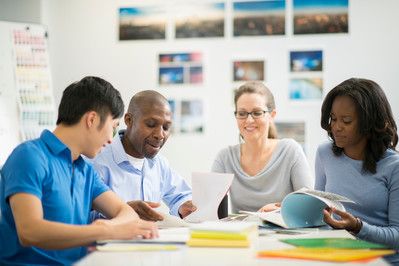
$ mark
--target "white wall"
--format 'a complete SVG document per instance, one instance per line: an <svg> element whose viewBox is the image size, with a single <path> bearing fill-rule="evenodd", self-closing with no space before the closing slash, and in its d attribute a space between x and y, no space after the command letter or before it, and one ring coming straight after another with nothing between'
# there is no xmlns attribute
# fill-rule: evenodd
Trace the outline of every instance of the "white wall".
<svg viewBox="0 0 399 266"><path fill-rule="evenodd" d="M237 131L233 115L232 94L233 89L231 63L233 59L266 59L266 82L275 94L279 121L304 120L306 124L307 155L312 166L317 145L325 139L326 135L320 128L319 123L321 102L310 104L293 104L288 101L289 51L293 49L324 49L324 81L325 93L338 83L352 76L374 79L384 88L390 100L397 122L399 115L399 91L397 87L399 83L399 34L397 14L399 7L399 0L350 0L349 14L350 34L313 35L309 36L292 36L291 23L286 26L287 34L282 37L231 38L231 2L227 1L226 37L219 39L199 39L151 41L118 41L118 8L124 6L149 5L153 3L167 3L171 5L178 1L164 1L77 0L61 1L42 0L42 21L49 27L51 62L56 99L57 103L64 88L70 83L87 75L99 75L110 81L121 93L127 105L134 92L146 89L157 89L166 96L175 98L198 97L204 99L207 109L206 133L202 135L172 135L161 153L166 155L176 170L189 179L191 172L197 170L206 171L210 169L213 159L218 151L225 146L237 143ZM161 52L184 52L187 51L202 51L204 56L204 71L205 81L202 86L190 86L166 88L159 89L157 83L157 55ZM292 0L287 0L288 15L291 19Z"/></svg>
<svg viewBox="0 0 399 266"><path fill-rule="evenodd" d="M41 0L0 0L0 21L18 22L35 23L41 23Z"/></svg>

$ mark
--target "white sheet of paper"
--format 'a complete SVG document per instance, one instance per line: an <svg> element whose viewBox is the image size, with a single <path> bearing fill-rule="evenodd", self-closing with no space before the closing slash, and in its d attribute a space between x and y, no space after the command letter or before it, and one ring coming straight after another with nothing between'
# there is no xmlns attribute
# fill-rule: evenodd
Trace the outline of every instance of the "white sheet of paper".
<svg viewBox="0 0 399 266"><path fill-rule="evenodd" d="M192 189L193 203L197 208L197 210L185 218L186 221L196 223L206 221L218 220L218 215L217 213L219 205L223 198L227 193L231 185L234 175L225 173L204 173L194 172L192 175Z"/></svg>
<svg viewBox="0 0 399 266"><path fill-rule="evenodd" d="M190 236L189 232L189 228L185 227L179 227L181 228L176 228L160 229L159 232L159 238L149 239L142 239L120 240L103 240L97 241L98 244L113 243L142 243L153 244L151 243L160 244L185 244L188 240Z"/></svg>
<svg viewBox="0 0 399 266"><path fill-rule="evenodd" d="M179 217L171 215L172 214L161 213L160 211L160 213L164 218L165 219L161 221L157 221L156 223L160 229L168 228L181 227L188 227L191 225Z"/></svg>

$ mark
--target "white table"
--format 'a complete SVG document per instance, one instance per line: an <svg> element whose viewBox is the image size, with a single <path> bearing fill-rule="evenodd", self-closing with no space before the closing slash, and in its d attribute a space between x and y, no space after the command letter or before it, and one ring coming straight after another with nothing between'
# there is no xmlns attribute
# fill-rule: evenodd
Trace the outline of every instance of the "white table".
<svg viewBox="0 0 399 266"><path fill-rule="evenodd" d="M137 265L141 266L158 265L172 266L183 265L191 266L216 265L220 266L241 265L293 265L297 266L304 265L376 265L390 265L382 259L373 260L368 263L361 264L357 263L335 263L305 260L274 258L256 258L256 250L290 248L291 246L277 240L283 238L303 238L326 237L353 237L344 230L326 230L310 229L304 230L304 234L295 235L277 234L271 231L261 231L261 235L250 248L191 248L184 245L179 246L179 249L174 251L144 251L122 252L101 252L97 251L90 254L76 263L76 265L83 266L111 265L115 266L122 265ZM168 229L160 230L160 234L164 236L169 234L173 231L174 236L178 232L186 237L188 233L188 229L184 228L178 229Z"/></svg>

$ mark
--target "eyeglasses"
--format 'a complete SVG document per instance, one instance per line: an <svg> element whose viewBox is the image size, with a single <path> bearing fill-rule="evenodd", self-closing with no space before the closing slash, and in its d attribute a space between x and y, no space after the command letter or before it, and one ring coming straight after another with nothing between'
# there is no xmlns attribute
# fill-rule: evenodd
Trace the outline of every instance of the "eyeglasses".
<svg viewBox="0 0 399 266"><path fill-rule="evenodd" d="M249 114L250 115L251 115L253 119L258 119L264 117L265 113L270 112L267 110L256 110L251 112L243 111L235 111L234 114L237 119L247 119Z"/></svg>

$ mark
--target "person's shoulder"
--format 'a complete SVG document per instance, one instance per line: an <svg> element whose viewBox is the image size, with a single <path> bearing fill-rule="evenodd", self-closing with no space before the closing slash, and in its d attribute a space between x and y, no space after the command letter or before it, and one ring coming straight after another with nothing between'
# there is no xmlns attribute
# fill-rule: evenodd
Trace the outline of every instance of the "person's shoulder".
<svg viewBox="0 0 399 266"><path fill-rule="evenodd" d="M295 140L291 138L282 138L277 140L279 145L293 148L300 148L300 147L299 143Z"/></svg>
<svg viewBox="0 0 399 266"><path fill-rule="evenodd" d="M2 170L5 174L6 172L10 173L20 171L26 172L29 171L36 171L40 169L40 171L46 171L48 168L48 154L44 151L45 147L42 145L46 145L43 143L41 143L39 139L35 139L37 140L32 140L22 143L15 148L7 159L4 165Z"/></svg>
<svg viewBox="0 0 399 266"><path fill-rule="evenodd" d="M318 146L317 151L318 153L323 154L327 154L332 153L332 142L330 141L326 141L322 143Z"/></svg>
<svg viewBox="0 0 399 266"><path fill-rule="evenodd" d="M390 181L388 182L393 182L397 184L398 187L399 183L399 155L398 151L391 149L387 149L383 156L377 163L377 172L382 171L384 176Z"/></svg>
<svg viewBox="0 0 399 266"><path fill-rule="evenodd" d="M387 149L384 155L380 161L385 164L387 165L391 165L395 167L395 168L398 167L399 169L399 155L398 151L391 149Z"/></svg>
<svg viewBox="0 0 399 266"><path fill-rule="evenodd" d="M283 153L295 153L302 152L302 148L300 144L295 140L291 138L281 138L283 139L278 139L277 145Z"/></svg>
<svg viewBox="0 0 399 266"><path fill-rule="evenodd" d="M20 160L22 161L20 162L27 161L33 161L42 160L48 157L44 155L45 144L41 143L40 139L34 139L36 140L32 140L24 142L17 146L12 152L9 158L10 159ZM29 158L29 160L21 160L23 157L25 159Z"/></svg>
<svg viewBox="0 0 399 266"><path fill-rule="evenodd" d="M217 153L217 157L225 157L233 154L240 150L240 144L235 144L237 145L230 145L223 148Z"/></svg>
<svg viewBox="0 0 399 266"><path fill-rule="evenodd" d="M112 150L112 142L111 144L106 146L102 148L100 152L92 159L85 158L86 160L87 161L96 164L106 164L111 160L113 151Z"/></svg>

